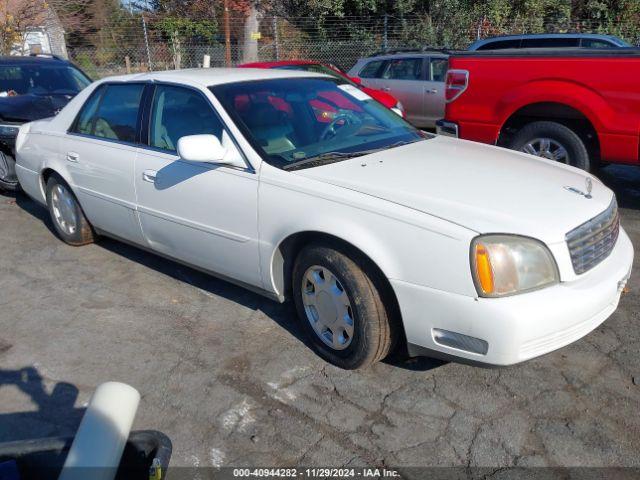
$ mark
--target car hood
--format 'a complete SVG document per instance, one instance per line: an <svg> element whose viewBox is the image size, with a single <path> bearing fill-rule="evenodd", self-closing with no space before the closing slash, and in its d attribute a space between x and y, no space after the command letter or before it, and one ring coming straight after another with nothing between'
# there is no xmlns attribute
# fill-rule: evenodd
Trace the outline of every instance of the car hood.
<svg viewBox="0 0 640 480"><path fill-rule="evenodd" d="M4 121L15 122L27 122L41 119L53 116L70 101L73 95L56 95L50 96L26 94L8 97L0 97L0 119Z"/></svg>
<svg viewBox="0 0 640 480"><path fill-rule="evenodd" d="M508 233L529 236L551 243L563 242L566 233L603 211L611 204L613 193L598 180L581 170L513 151L472 142L440 136L434 138L360 157L318 167L294 171L293 173L388 201L438 217L481 233ZM569 188L587 191L586 178L592 178L592 199L569 190Z"/></svg>

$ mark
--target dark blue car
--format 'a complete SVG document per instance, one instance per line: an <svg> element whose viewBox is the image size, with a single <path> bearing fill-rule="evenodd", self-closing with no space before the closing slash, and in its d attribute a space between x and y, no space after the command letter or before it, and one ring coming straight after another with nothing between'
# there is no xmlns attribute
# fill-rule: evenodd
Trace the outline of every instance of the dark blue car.
<svg viewBox="0 0 640 480"><path fill-rule="evenodd" d="M26 57L12 56L10 57L0 57L0 188L13 191L20 188L15 172L14 144L21 124L53 116L62 108L79 92L91 83L91 79L78 68L68 61L54 56L30 56Z"/></svg>

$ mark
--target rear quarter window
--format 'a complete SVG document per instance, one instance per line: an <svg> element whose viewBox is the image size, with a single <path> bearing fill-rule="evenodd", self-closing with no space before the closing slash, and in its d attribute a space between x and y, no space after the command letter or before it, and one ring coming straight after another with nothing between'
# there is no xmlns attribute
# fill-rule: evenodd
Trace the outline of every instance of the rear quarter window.
<svg viewBox="0 0 640 480"><path fill-rule="evenodd" d="M598 39L581 39L581 46L587 48L614 48L618 45L613 44L613 43L606 40Z"/></svg>
<svg viewBox="0 0 640 480"><path fill-rule="evenodd" d="M448 59L444 58L432 58L430 61L430 80L437 82L445 82L446 73L448 68Z"/></svg>
<svg viewBox="0 0 640 480"><path fill-rule="evenodd" d="M556 37L552 38L543 38L527 39L523 40L523 48L547 48L570 47L577 47L579 44L579 39L570 37L566 38L560 37Z"/></svg>
<svg viewBox="0 0 640 480"><path fill-rule="evenodd" d="M74 125L71 129L72 132L87 135L91 135L93 130L93 120L102 95L105 90L106 86L99 86L92 94L82 107Z"/></svg>

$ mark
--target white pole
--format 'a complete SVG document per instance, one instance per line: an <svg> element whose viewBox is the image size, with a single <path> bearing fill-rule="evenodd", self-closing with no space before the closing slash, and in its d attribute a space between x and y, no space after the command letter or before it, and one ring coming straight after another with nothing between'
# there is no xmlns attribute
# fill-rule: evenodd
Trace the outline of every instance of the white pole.
<svg viewBox="0 0 640 480"><path fill-rule="evenodd" d="M146 51L147 55L148 65L149 70L153 71L153 67L151 61L151 57L148 38L146 22L145 18L144 13L140 16L142 17L142 22Z"/></svg>
<svg viewBox="0 0 640 480"><path fill-rule="evenodd" d="M205 54L203 58L203 68L210 68L210 62L211 58L210 55L206 54Z"/></svg>
<svg viewBox="0 0 640 480"><path fill-rule="evenodd" d="M100 385L94 393L87 408L70 449L60 476L58 480L85 480L89 477L93 480L113 480L122 456L139 403L140 395L137 390L126 384L115 382L108 382Z"/></svg>

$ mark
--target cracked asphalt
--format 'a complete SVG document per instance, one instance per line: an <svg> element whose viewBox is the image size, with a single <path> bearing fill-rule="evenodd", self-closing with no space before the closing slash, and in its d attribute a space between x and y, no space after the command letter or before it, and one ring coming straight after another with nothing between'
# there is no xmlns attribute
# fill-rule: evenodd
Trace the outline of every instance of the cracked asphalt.
<svg viewBox="0 0 640 480"><path fill-rule="evenodd" d="M113 240L78 248L67 246L53 236L46 212L25 196L0 195L0 441L74 434L91 393L101 382L116 380L131 384L143 394L134 429L159 429L173 441L172 466L451 466L500 468L510 466L615 466L640 467L640 270L637 259L628 289L616 313L587 337L559 351L514 367L488 370L428 359L394 360L360 372L342 371L323 362L305 344L291 305L280 305L245 290ZM622 222L637 248L640 244L640 168L611 166L599 174L616 190L622 210Z"/></svg>

